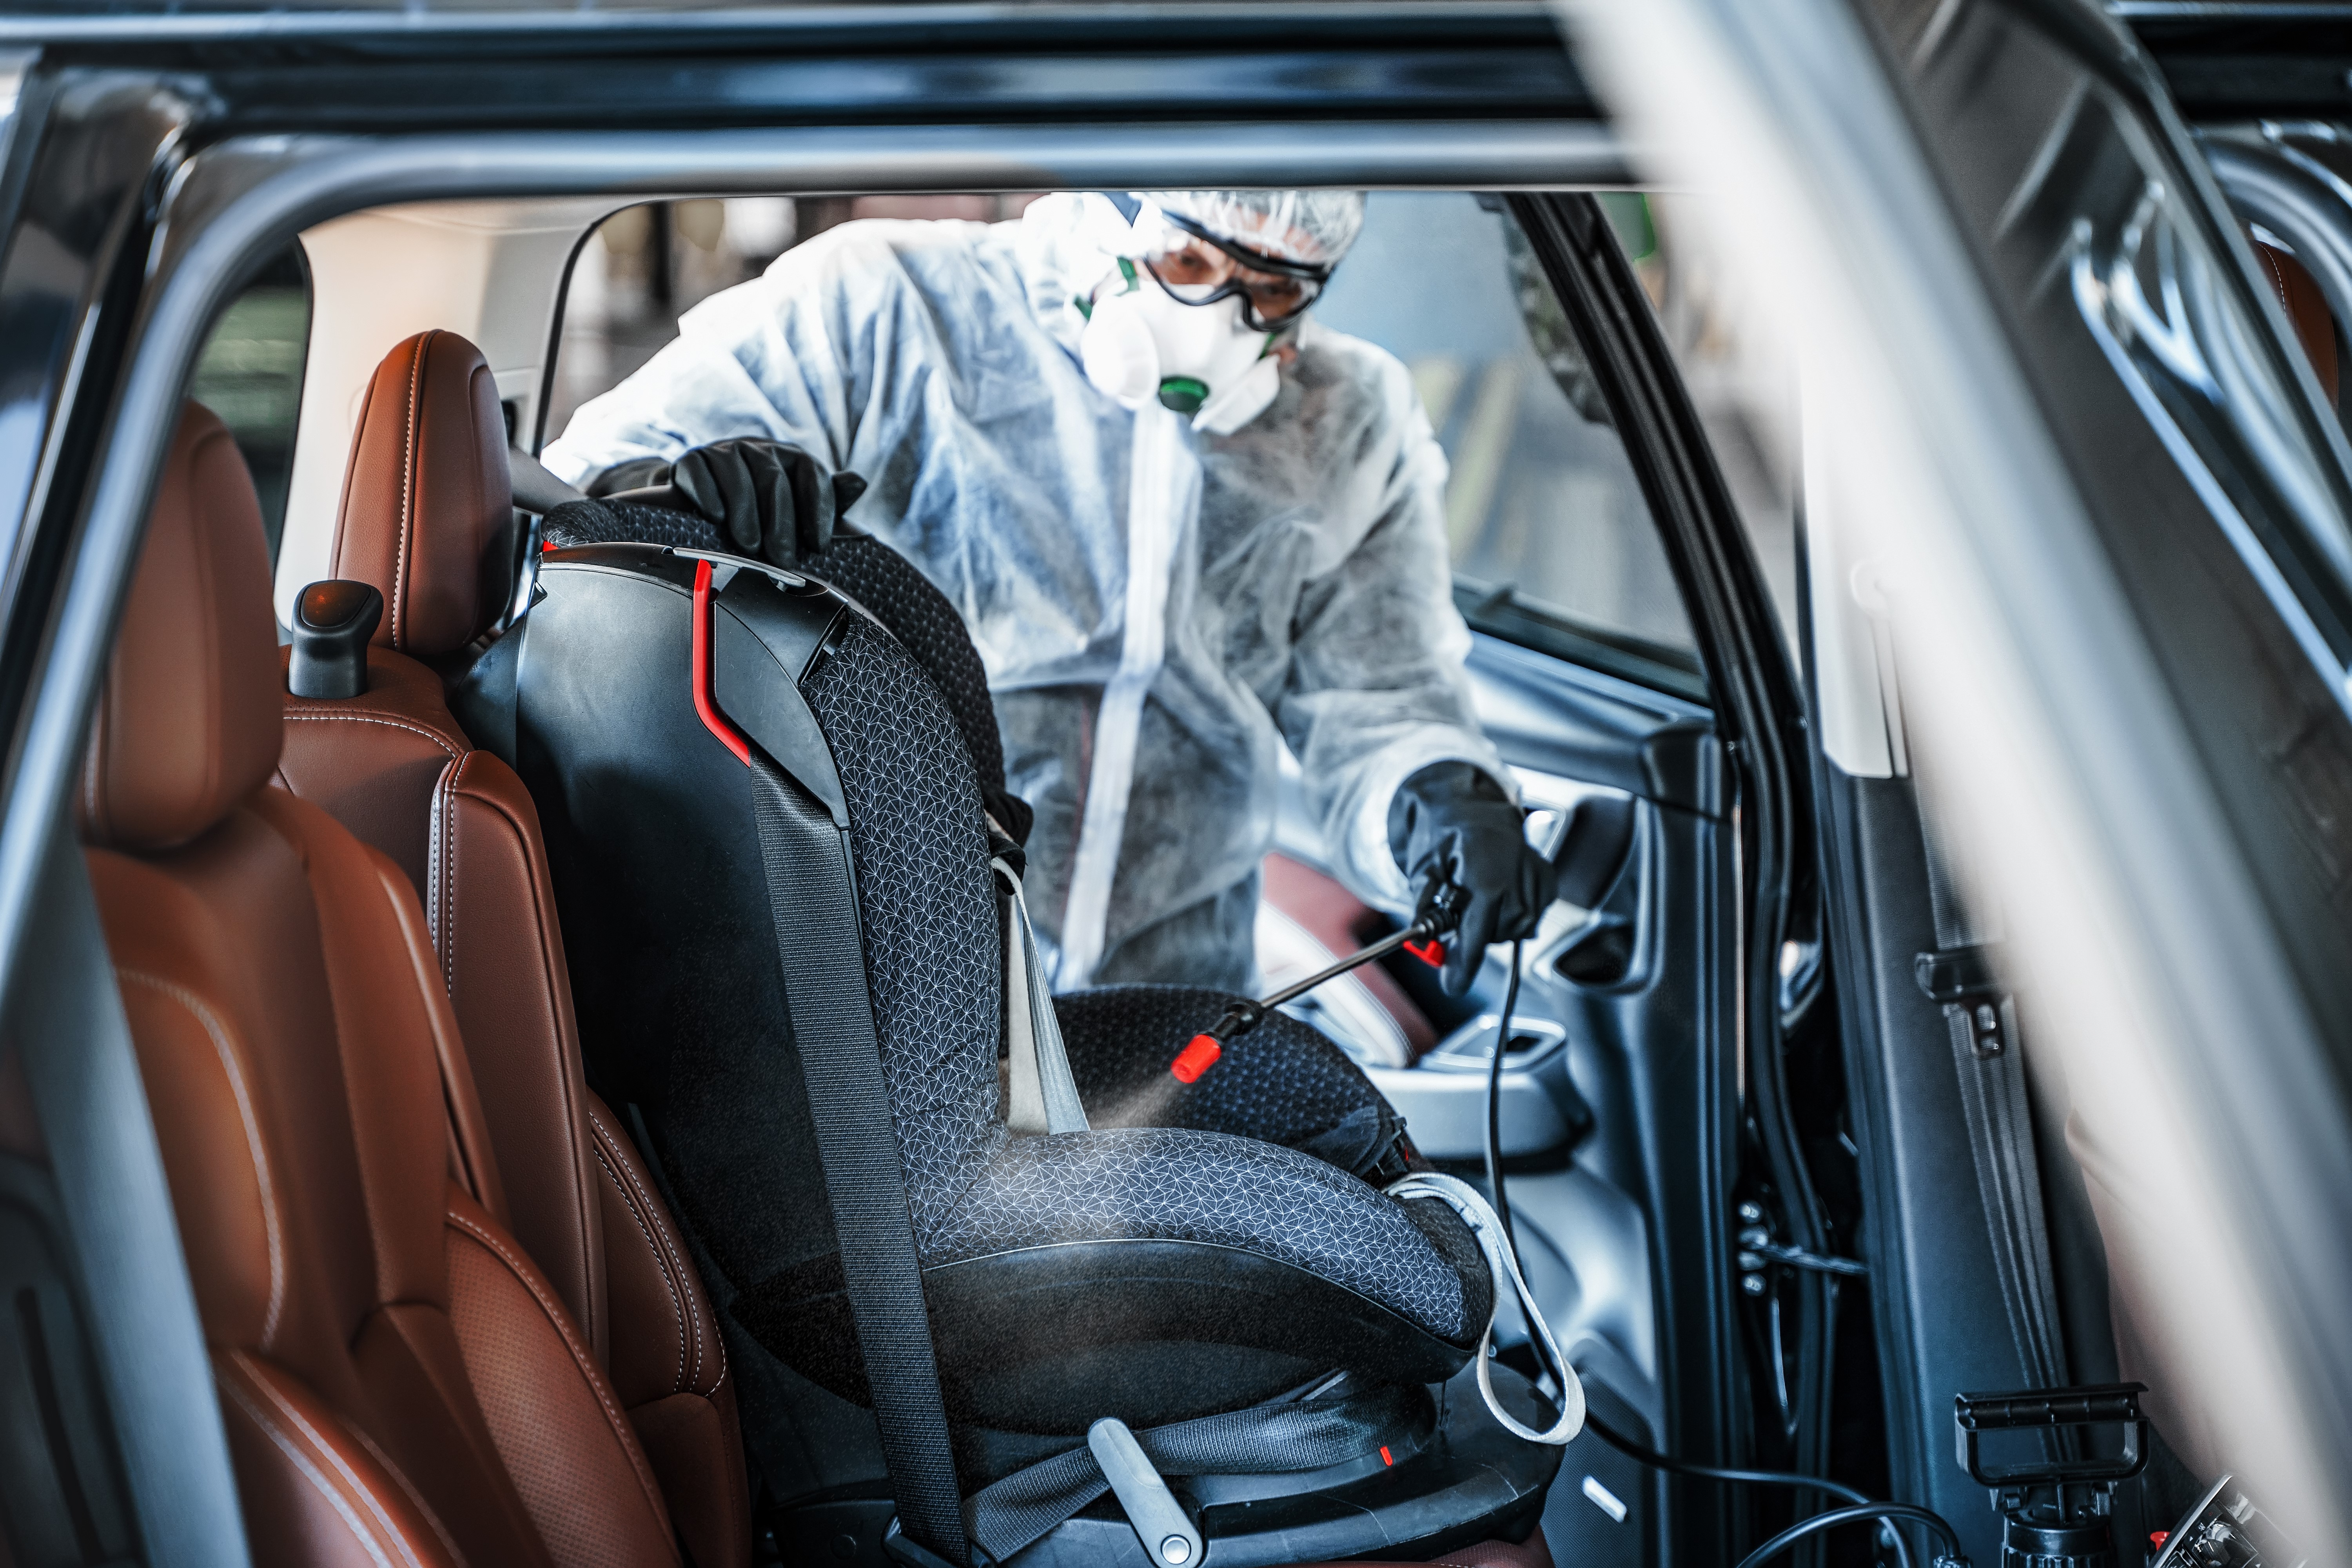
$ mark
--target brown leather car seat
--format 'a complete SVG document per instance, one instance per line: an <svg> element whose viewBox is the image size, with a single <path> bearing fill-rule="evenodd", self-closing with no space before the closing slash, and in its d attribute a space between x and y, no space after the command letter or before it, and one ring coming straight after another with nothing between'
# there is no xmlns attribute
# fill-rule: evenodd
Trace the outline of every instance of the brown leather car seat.
<svg viewBox="0 0 2352 1568"><path fill-rule="evenodd" d="M173 1192L257 1560L265 1563L644 1564L679 1561L662 1496L611 1386L549 1283L504 1228L463 1050L415 892L399 868L316 807L270 785L283 731L269 617L268 559L250 478L224 426L192 405L172 446L96 716L79 800L87 859Z"/></svg>
<svg viewBox="0 0 2352 1568"><path fill-rule="evenodd" d="M503 424L494 382L478 350L453 332L426 331L396 345L373 375L354 435L331 559L335 574L378 586L386 606L368 656L368 691L339 701L284 696L285 742L278 777L400 865L423 898L434 950L479 1089L488 1138L519 1241L547 1273L608 1372L698 1568L737 1568L750 1560L750 1507L735 1400L714 1310L652 1178L628 1137L583 1080L568 975L536 811L520 778L494 754L475 748L450 711L433 662L456 656L494 625L509 595L511 504Z"/></svg>
<svg viewBox="0 0 2352 1568"><path fill-rule="evenodd" d="M2263 275L2288 315L2297 338L2331 405L2339 401L2339 374L2336 325L2319 286L2306 268L2290 253L2260 240L2252 241L2254 252Z"/></svg>

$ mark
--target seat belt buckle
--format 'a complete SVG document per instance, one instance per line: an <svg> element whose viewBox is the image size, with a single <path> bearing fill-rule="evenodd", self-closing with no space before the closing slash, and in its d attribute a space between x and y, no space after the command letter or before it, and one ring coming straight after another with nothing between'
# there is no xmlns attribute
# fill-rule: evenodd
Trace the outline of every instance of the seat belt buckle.
<svg viewBox="0 0 2352 1568"><path fill-rule="evenodd" d="M1088 1448L1101 1468L1150 1561L1165 1568L1198 1568L1204 1555L1204 1542L1199 1531L1143 1452L1129 1428L1117 1418L1106 1417L1094 1422L1087 1434Z"/></svg>

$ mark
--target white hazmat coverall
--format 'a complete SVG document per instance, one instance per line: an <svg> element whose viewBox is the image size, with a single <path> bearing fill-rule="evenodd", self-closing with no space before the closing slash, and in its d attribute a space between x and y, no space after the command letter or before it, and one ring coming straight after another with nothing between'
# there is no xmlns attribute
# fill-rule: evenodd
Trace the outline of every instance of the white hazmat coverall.
<svg viewBox="0 0 2352 1568"><path fill-rule="evenodd" d="M747 436L776 440L871 481L850 520L908 555L964 615L985 665L1003 739L1009 787L1035 808L1024 885L1058 991L1118 981L1166 981L1252 992L1259 865L1273 841L1283 742L1295 752L1333 865L1362 898L1400 911L1413 900L1391 848L1387 814L1399 784L1432 762L1465 761L1512 786L1474 718L1464 672L1469 635L1453 603L1443 502L1446 466L1404 366L1380 347L1301 321L1273 404L1233 435L1203 436L1156 402L1131 412L1090 384L1076 357L1086 300L1117 264L1099 238L1116 211L1105 196L1065 193L1005 223L856 221L786 251L761 278L712 297L681 318L679 337L621 385L581 407L544 461L575 484L614 465Z"/></svg>

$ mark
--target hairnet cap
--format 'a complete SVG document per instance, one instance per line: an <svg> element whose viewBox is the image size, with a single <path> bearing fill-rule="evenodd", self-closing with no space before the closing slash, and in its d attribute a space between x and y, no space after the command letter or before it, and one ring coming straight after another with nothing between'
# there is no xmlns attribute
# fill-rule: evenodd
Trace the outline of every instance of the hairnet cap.
<svg viewBox="0 0 2352 1568"><path fill-rule="evenodd" d="M1363 223L1365 199L1362 192L1334 190L1132 192L1137 198L1190 220L1216 236L1261 253L1307 265L1335 265L1352 245Z"/></svg>

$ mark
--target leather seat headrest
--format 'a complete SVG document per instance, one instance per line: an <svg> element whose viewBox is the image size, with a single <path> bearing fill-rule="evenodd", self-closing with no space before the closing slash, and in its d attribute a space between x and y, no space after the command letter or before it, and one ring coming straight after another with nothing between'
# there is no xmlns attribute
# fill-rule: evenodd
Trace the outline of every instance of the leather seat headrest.
<svg viewBox="0 0 2352 1568"><path fill-rule="evenodd" d="M272 776L282 738L281 687L271 605L271 573L257 501L246 463L226 429L208 409L187 404L160 478L142 552L95 715L79 802L85 836L94 843L146 853L176 847L211 828Z"/></svg>
<svg viewBox="0 0 2352 1568"><path fill-rule="evenodd" d="M373 640L376 645L426 658L456 651L497 622L511 594L514 568L512 498L504 418L494 378L478 347L459 335L437 330L416 334L395 346L378 366L362 404L347 468L330 576L372 584L384 595L385 612Z"/></svg>

